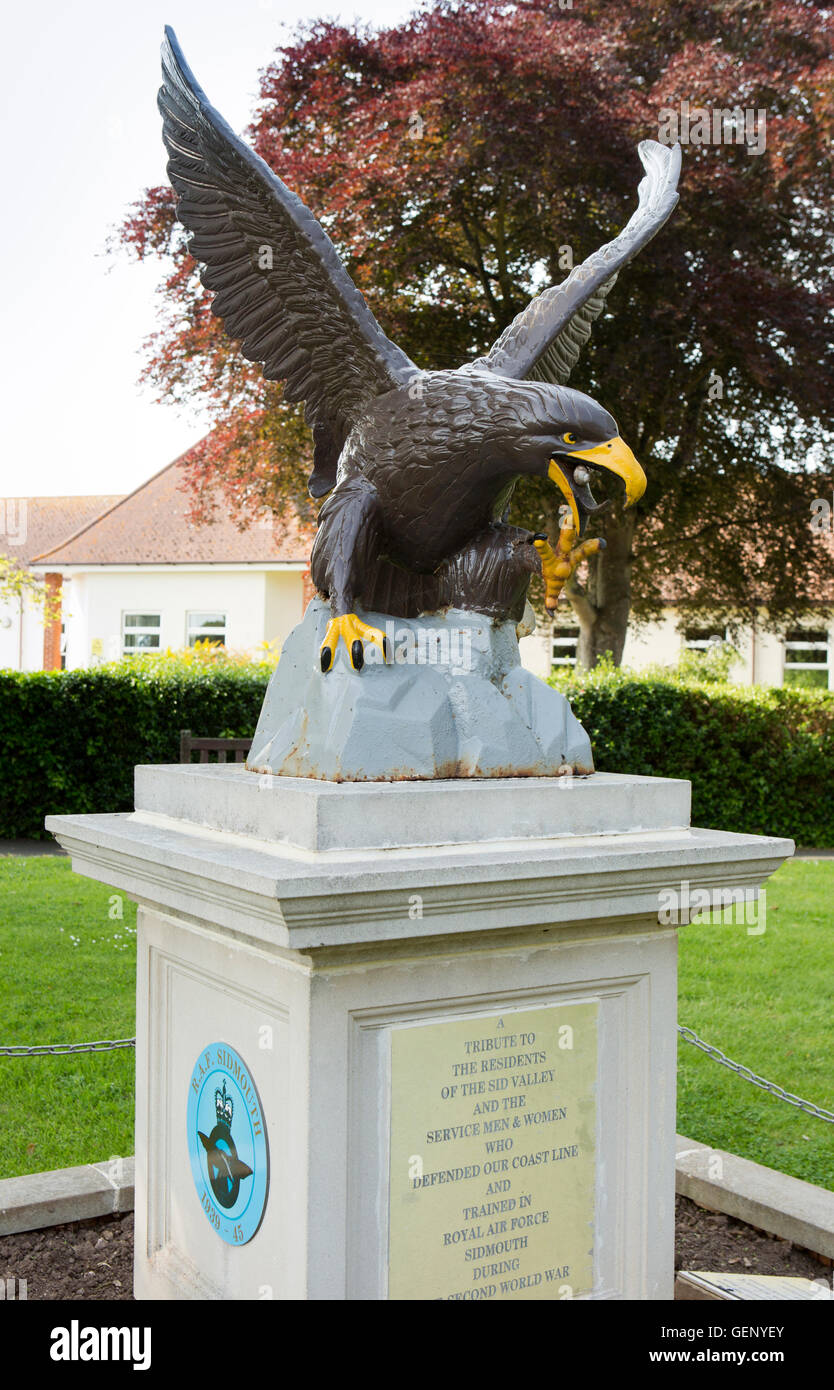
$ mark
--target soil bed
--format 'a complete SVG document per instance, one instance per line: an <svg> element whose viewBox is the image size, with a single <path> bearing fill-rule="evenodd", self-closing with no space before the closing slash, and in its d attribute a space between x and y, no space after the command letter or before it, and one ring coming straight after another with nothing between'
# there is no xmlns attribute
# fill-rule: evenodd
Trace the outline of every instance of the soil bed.
<svg viewBox="0 0 834 1390"><path fill-rule="evenodd" d="M0 1237L0 1277L27 1281L27 1297L31 1300L132 1300L133 1212ZM738 1220L704 1210L686 1198L676 1198L676 1269L804 1276L813 1279L831 1272L817 1258L785 1241L760 1232Z"/></svg>
<svg viewBox="0 0 834 1390"><path fill-rule="evenodd" d="M830 1267L813 1255L790 1242L757 1230L741 1221L723 1214L707 1211L685 1197L677 1196L676 1204L675 1269L679 1270L770 1275L797 1276L816 1279L830 1275Z"/></svg>

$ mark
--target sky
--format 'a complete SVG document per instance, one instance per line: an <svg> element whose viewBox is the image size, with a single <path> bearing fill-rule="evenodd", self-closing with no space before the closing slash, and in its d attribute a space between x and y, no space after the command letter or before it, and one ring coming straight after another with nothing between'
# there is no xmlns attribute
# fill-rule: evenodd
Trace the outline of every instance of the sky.
<svg viewBox="0 0 834 1390"><path fill-rule="evenodd" d="M165 23L172 25L196 78L234 129L243 131L254 107L259 71L299 21L327 17L383 25L395 23L416 8L412 0L66 0L48 0L36 10L5 4L0 112L4 132L3 213L0 247L0 300L3 306L0 369L0 497L127 493L199 439L207 426L198 409L156 404L151 388L139 388L143 341L154 329L160 267L106 254L107 239L145 188L165 182L165 155L155 97L159 84L159 51Z"/></svg>

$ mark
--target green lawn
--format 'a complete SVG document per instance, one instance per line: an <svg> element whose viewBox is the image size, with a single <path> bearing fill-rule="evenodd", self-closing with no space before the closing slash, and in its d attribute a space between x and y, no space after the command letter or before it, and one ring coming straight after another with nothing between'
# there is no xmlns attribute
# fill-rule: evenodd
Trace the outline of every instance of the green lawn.
<svg viewBox="0 0 834 1390"><path fill-rule="evenodd" d="M834 1112L834 860L789 862L768 881L764 933L750 936L745 924L697 923L680 929L679 1020L734 1059L793 1093ZM834 1124L809 1116L737 1076L689 1044L679 1040L678 1131L689 1138L715 1146L834 1190Z"/></svg>
<svg viewBox="0 0 834 1390"><path fill-rule="evenodd" d="M7 857L0 858L0 1041L1 1045L84 1041L131 1037L135 1030L135 906L108 887L73 874L68 860L56 857ZM0 1057L0 1178L133 1154L133 1048L105 1053L17 1058Z"/></svg>
<svg viewBox="0 0 834 1390"><path fill-rule="evenodd" d="M765 932L749 936L745 924L695 924L681 929L680 1020L733 1057L798 1094L834 1111L834 862L790 862L768 882ZM64 858L0 858L0 1044L76 1041L131 1036L134 1031L135 908L105 886L73 875ZM133 1152L133 1051L26 1059L0 1058L0 1177L100 1160ZM737 1077L682 1041L679 1048L679 1131L689 1137L744 1156L834 1189L834 1125L809 1117Z"/></svg>

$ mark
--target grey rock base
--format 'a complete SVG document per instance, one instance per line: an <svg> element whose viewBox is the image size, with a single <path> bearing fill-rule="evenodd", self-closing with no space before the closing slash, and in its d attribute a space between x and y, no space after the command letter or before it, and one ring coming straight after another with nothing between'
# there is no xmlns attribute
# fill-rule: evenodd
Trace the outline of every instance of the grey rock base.
<svg viewBox="0 0 834 1390"><path fill-rule="evenodd" d="M594 771L590 742L564 696L521 667L515 624L456 609L410 621L358 610L363 620L386 632L393 659L386 664L375 645L365 645L366 664L360 673L353 671L345 645L340 641L331 669L325 676L320 669L320 649L330 614L329 605L315 598L287 640L267 691L246 767L255 772L332 781L387 781L412 779L550 776Z"/></svg>

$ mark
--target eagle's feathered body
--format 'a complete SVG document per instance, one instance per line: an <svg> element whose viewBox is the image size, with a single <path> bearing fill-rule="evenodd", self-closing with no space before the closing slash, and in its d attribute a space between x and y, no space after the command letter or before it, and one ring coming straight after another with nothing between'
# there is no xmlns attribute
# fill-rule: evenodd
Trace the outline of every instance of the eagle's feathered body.
<svg viewBox="0 0 834 1390"><path fill-rule="evenodd" d="M582 437L603 421L602 437L616 429L613 420L587 397L535 382L517 382L479 371L444 371L417 374L409 386L386 394L372 403L346 441L339 465L337 485L360 474L374 489L382 507L385 551L393 560L428 573L493 519L498 501L505 499L518 476L539 470L549 446L577 417L583 398L588 407Z"/></svg>
<svg viewBox="0 0 834 1390"><path fill-rule="evenodd" d="M515 482L523 473L552 477L569 505L577 540L596 505L587 486L589 466L607 468L625 478L629 497L639 496L642 471L617 434L615 420L594 400L564 385L621 269L663 224L676 202L680 152L645 140L638 149L647 173L638 190L638 207L625 228L556 286L543 292L506 328L487 355L455 371L422 372L381 330L317 220L267 165L230 130L193 78L170 28L163 49L163 85L158 95L171 179L205 286L217 293L212 306L249 359L261 363L266 378L285 381L285 399L304 400L315 448L310 493L325 498L312 557L312 580L332 605L334 633L352 641L351 660L362 666L362 640L382 640L351 613L358 599L374 610L406 617L450 603L497 616L516 616L532 573L546 564L537 537L508 528L502 519ZM565 553L574 565L601 542L587 542Z"/></svg>

